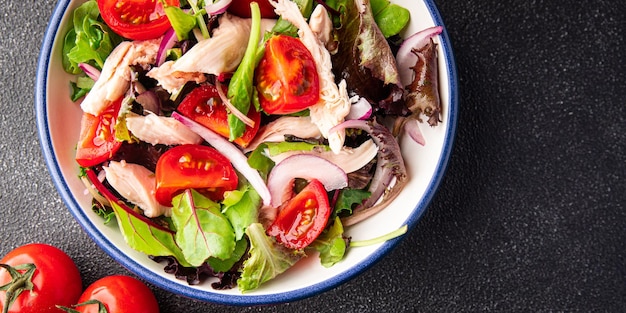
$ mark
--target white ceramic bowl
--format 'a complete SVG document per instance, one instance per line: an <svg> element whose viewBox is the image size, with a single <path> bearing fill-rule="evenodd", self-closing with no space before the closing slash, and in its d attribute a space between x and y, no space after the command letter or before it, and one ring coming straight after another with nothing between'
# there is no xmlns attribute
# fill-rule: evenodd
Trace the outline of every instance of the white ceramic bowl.
<svg viewBox="0 0 626 313"><path fill-rule="evenodd" d="M83 1L59 0L46 31L40 54L36 84L36 112L41 146L52 178L63 200L77 221L96 243L114 259L131 271L153 284L171 292L196 299L224 304L239 305L250 305L288 302L311 296L330 289L349 280L372 266L397 245L401 237L378 245L350 249L344 260L330 268L321 267L318 257L306 258L277 278L252 292L242 294L236 289L222 291L211 289L210 280L194 287L163 272L163 265L150 260L147 256L134 250L127 246L115 223L105 225L102 219L91 211L91 199L78 177L78 165L74 162L75 148L78 138L82 113L78 104L70 102L68 83L73 77L63 71L61 63L62 43L70 18L70 12ZM437 128L422 127L427 143L422 147L407 139L400 142L411 180L403 191L388 208L367 220L345 230L355 240L364 240L388 233L406 224L411 228L417 223L431 200L443 176L452 147L458 111L457 77L452 50L446 29L437 39L439 54L440 90L444 108L442 122ZM432 0L393 0L412 11L411 22L403 34L410 34L428 27L444 24Z"/></svg>

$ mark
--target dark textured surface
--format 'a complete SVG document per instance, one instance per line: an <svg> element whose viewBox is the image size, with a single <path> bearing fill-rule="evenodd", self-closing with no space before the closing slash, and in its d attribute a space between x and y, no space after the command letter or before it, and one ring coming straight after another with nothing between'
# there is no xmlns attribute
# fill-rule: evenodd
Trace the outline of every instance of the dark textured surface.
<svg viewBox="0 0 626 313"><path fill-rule="evenodd" d="M367 272L336 289L308 299L282 305L244 308L233 308L186 299L154 288L163 312L415 312L494 311L601 311L611 312L626 311L626 91L626 4L623 0L583 1L479 1L437 0L438 5L453 44L459 73L461 108L456 141L446 177L421 222L393 252ZM45 27L56 2L0 0L0 103L1 107L0 124L0 256L21 244L38 241L54 244L67 251L79 266L85 286L104 275L128 272L101 251L78 226L62 203L50 179L40 151L33 108L36 63Z"/></svg>

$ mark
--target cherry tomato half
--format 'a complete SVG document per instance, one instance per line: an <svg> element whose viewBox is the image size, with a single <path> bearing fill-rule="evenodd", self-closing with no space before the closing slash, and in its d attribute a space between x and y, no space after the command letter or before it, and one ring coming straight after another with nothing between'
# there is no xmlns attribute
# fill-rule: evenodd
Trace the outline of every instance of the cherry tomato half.
<svg viewBox="0 0 626 313"><path fill-rule="evenodd" d="M320 84L315 61L310 52L299 39L284 35L276 35L267 40L265 53L257 67L256 76L256 83L262 109L269 114L287 114L297 112L316 104L319 100L320 95Z"/></svg>
<svg viewBox="0 0 626 313"><path fill-rule="evenodd" d="M158 38L166 32L171 26L170 22L166 15L163 7L162 0L97 0L98 6L102 17L106 24L116 33L126 38L136 40L145 40ZM168 6L180 6L179 0L164 0Z"/></svg>
<svg viewBox="0 0 626 313"><path fill-rule="evenodd" d="M159 203L166 206L171 206L171 200L179 192L192 188L214 200L222 200L224 192L236 189L238 184L238 176L229 160L219 152L213 148L206 146L189 144L185 145L177 146L165 152L158 160L155 173L156 179L156 198Z"/></svg>
<svg viewBox="0 0 626 313"><path fill-rule="evenodd" d="M277 241L290 248L295 249L303 249L313 242L323 232L331 213L328 196L324 187L320 181L313 179L298 194L288 201L284 208L279 212L277 218L269 228L266 234L276 237Z"/></svg>
<svg viewBox="0 0 626 313"><path fill-rule="evenodd" d="M123 144L115 139L115 127L118 115L121 105L122 99L120 98L97 117L88 113L84 113L81 122L81 128L79 141L77 145L76 156L77 163L85 167L94 166L103 162L111 158Z"/></svg>
<svg viewBox="0 0 626 313"><path fill-rule="evenodd" d="M108 313L134 313L138 312L147 313L159 313L158 303L151 289L142 282L132 277L123 275L112 275L101 278L87 287L78 300L78 304L84 303L90 300L97 300L105 306ZM88 304L74 307L75 310L82 313L98 313L99 304Z"/></svg>
<svg viewBox="0 0 626 313"><path fill-rule="evenodd" d="M192 90L183 100L178 107L178 111L183 115L208 128L226 138L229 138L230 131L228 123L228 115L226 107L221 100L217 91L217 87L210 85L202 85ZM241 147L246 147L252 140L258 131L260 124L261 115L252 106L246 115L255 122L254 127L247 126L242 136L233 141ZM227 95L227 90L223 92Z"/></svg>
<svg viewBox="0 0 626 313"><path fill-rule="evenodd" d="M243 18L250 18L251 14L250 3L254 1L258 3L262 19L263 18L276 18L276 15L274 11L274 7L269 3L269 0L233 0L228 8L228 12Z"/></svg>
<svg viewBox="0 0 626 313"><path fill-rule="evenodd" d="M82 290L82 283L79 270L71 258L64 252L56 247L45 244L35 243L18 247L4 256L0 262L15 268L20 265L33 264L35 268L30 280L33 285L32 290L24 290L8 308L8 312L34 313L61 312L54 305L61 305L68 306L77 302ZM5 268L0 268L0 287L12 281L10 273ZM0 312L6 305L6 291L0 291ZM23 275L26 270L19 270Z"/></svg>

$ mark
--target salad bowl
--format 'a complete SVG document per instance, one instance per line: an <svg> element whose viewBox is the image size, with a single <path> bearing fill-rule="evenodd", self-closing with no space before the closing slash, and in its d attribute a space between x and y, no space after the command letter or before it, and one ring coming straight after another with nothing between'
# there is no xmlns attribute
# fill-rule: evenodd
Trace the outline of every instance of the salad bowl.
<svg viewBox="0 0 626 313"><path fill-rule="evenodd" d="M68 86L73 76L64 71L61 63L63 37L69 28L72 10L84 1L60 0L55 8L44 37L37 70L35 102L38 128L41 146L52 179L62 199L76 220L88 235L115 260L132 272L154 285L176 294L205 301L231 305L255 305L288 302L312 296L333 288L353 278L374 265L398 244L403 237L398 237L382 243L361 247L350 248L343 260L329 268L323 267L317 257L306 257L284 273L255 290L242 294L238 289L216 290L212 288L210 279L197 285L190 285L163 271L164 264L155 262L146 255L136 251L127 245L116 223L105 224L102 218L91 210L92 199L79 178L80 169L75 160L75 149L79 134L82 112L78 104L71 101ZM393 202L381 212L355 225L346 228L346 234L354 240L364 240L390 233L406 225L411 229L420 219L434 195L444 174L452 148L458 111L457 76L451 45L444 27L443 32L434 39L438 50L439 90L443 108L441 123L434 128L424 124L421 128L426 144L420 145L404 135L400 142L410 181ZM411 20L401 34L407 36L425 28L444 25L441 16L432 0L394 0L393 2L411 10Z"/></svg>

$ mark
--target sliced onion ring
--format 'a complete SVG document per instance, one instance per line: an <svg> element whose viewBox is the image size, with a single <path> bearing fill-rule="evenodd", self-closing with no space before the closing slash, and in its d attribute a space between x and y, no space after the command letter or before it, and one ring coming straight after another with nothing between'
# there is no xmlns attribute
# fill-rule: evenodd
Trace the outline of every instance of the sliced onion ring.
<svg viewBox="0 0 626 313"><path fill-rule="evenodd" d="M232 164L249 182L263 200L263 205L269 205L271 202L271 196L267 186L264 180L256 170L249 166L246 156L233 144L221 136L190 119L174 111L171 116L200 136L212 146L229 159Z"/></svg>
<svg viewBox="0 0 626 313"><path fill-rule="evenodd" d="M86 75L95 81L97 81L101 73L98 69L91 65L86 63L79 63L78 66L80 69L84 71Z"/></svg>
<svg viewBox="0 0 626 313"><path fill-rule="evenodd" d="M396 57L397 66L400 76L401 83L406 86L411 82L413 73L411 68L415 65L417 58L412 52L413 49L418 49L426 45L431 38L440 34L443 30L443 26L434 26L420 31L406 38L398 50Z"/></svg>
<svg viewBox="0 0 626 313"><path fill-rule="evenodd" d="M166 31L161 40L159 48L157 52L156 63L157 66L161 66L165 62L167 55L167 51L173 47L178 41L178 39L174 29L170 27L170 29Z"/></svg>
<svg viewBox="0 0 626 313"><path fill-rule="evenodd" d="M231 4L233 0L219 0L216 2L212 3L205 6L205 9L209 15L216 15L224 13L230 5Z"/></svg>
<svg viewBox="0 0 626 313"><path fill-rule="evenodd" d="M272 198L271 207L278 207L292 196L293 181L297 178L309 179L317 179L322 183L327 191L345 188L348 184L348 178L346 173L336 165L321 157L308 154L297 154L288 157L276 165L269 174L267 185Z"/></svg>
<svg viewBox="0 0 626 313"><path fill-rule="evenodd" d="M346 118L349 120L354 119L363 120L367 119L371 116L372 112L372 107L368 100L364 98L360 97L357 101L351 104L350 110Z"/></svg>

